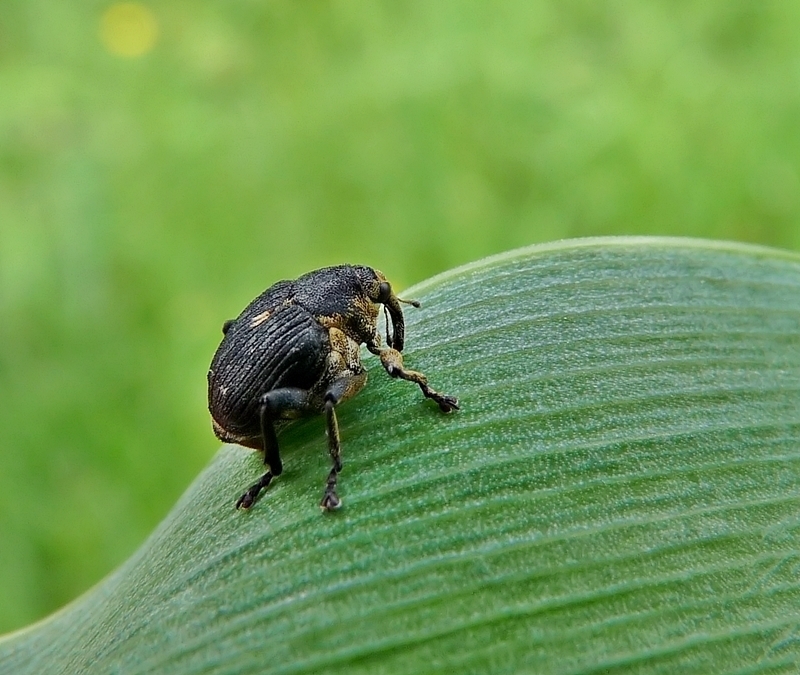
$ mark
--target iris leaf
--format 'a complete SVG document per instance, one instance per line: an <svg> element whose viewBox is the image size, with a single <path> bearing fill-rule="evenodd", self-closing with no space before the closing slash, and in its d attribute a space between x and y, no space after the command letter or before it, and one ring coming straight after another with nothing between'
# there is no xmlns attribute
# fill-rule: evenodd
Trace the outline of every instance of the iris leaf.
<svg viewBox="0 0 800 675"><path fill-rule="evenodd" d="M281 436L285 471L247 514L233 509L234 500L262 471L257 454L239 447L224 446L134 557L99 585L51 618L0 640L0 673L415 673L790 673L800 664L800 257L774 250L708 241L624 238L570 241L516 251L448 272L403 293L422 300L422 309L407 309L406 365L425 372L436 389L459 396L462 410L445 416L412 385L387 378L374 357L364 357L372 380L362 393L339 410L344 458L341 512L323 515L318 507L329 463L321 418L298 422Z"/></svg>

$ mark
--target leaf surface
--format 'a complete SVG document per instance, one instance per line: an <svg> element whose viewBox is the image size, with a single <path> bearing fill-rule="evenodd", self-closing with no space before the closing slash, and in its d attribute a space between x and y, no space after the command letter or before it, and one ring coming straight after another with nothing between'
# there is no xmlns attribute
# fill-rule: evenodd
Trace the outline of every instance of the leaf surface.
<svg viewBox="0 0 800 675"><path fill-rule="evenodd" d="M458 672L491 673L796 673L800 654L800 258L774 250L692 240L626 238L570 241L516 251L440 275L403 295L419 297L424 307L408 310L406 363L426 373L433 387L459 396L463 410L445 417L410 384L387 379L374 357L366 358L371 384L339 410L345 467L340 480L343 510L323 516L317 506L329 467L322 419L299 422L281 436L285 471L248 514L233 510L233 501L262 471L256 453L224 446L141 549L120 569L57 615L0 641L0 673L411 673Z"/></svg>

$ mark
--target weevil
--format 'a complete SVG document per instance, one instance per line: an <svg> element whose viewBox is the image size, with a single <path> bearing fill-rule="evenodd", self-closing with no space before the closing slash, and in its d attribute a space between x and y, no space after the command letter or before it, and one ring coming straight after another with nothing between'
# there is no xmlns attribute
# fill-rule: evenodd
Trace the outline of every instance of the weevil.
<svg viewBox="0 0 800 675"><path fill-rule="evenodd" d="M303 416L325 414L331 465L320 506L325 511L335 510L342 504L337 492L337 481L342 465L339 431L335 407L358 393L366 385L367 375L360 359L361 344L378 357L388 375L417 384L425 397L434 400L442 412L449 413L459 408L457 399L431 389L424 374L405 368L403 360L405 325L401 303L420 307L418 302L399 299L382 273L367 266L343 265L316 270L294 279L277 282L252 301L237 318L223 323L223 337L208 371L208 397L213 429L218 439L262 451L266 472L237 499L235 508L250 509L260 494L283 470L277 435L281 426ZM386 347L378 330L379 308L382 304L386 318Z"/></svg>

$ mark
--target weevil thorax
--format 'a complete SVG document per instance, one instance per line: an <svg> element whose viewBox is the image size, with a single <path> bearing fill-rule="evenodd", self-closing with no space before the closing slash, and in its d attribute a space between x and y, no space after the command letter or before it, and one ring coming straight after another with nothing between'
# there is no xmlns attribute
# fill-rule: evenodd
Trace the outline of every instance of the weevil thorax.
<svg viewBox="0 0 800 675"><path fill-rule="evenodd" d="M366 266L341 265L318 270L302 276L295 281L295 301L310 311L323 326L339 329L349 337L360 344L372 339L376 332L379 313L378 306L381 284L385 282L385 276Z"/></svg>

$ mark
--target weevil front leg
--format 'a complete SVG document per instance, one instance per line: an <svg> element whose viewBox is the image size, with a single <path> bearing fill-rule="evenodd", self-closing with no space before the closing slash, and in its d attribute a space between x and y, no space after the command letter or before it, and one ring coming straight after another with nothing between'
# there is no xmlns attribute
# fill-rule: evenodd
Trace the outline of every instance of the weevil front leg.
<svg viewBox="0 0 800 675"><path fill-rule="evenodd" d="M337 510L341 505L341 500L336 492L338 476L342 469L340 437L335 408L338 403L355 395L365 385L367 376L366 372L353 375L346 375L335 380L326 392L324 398L324 408L326 419L329 450L332 463L332 467L327 478L325 491L319 506L325 511Z"/></svg>
<svg viewBox="0 0 800 675"><path fill-rule="evenodd" d="M401 379L415 383L419 386L424 396L436 402L442 412L448 413L459 409L457 398L437 392L429 386L425 375L419 372L404 368L403 355L393 347L381 348L374 344L367 344L368 349L379 357L384 368L391 377Z"/></svg>
<svg viewBox="0 0 800 675"><path fill-rule="evenodd" d="M299 416L308 411L309 392L305 390L294 388L284 388L267 392L261 397L260 418L264 456L264 463L267 469L257 482L250 486L245 493L240 496L236 503L236 509L249 509L255 502L262 490L267 488L273 479L282 473L282 465L275 427L275 421Z"/></svg>

